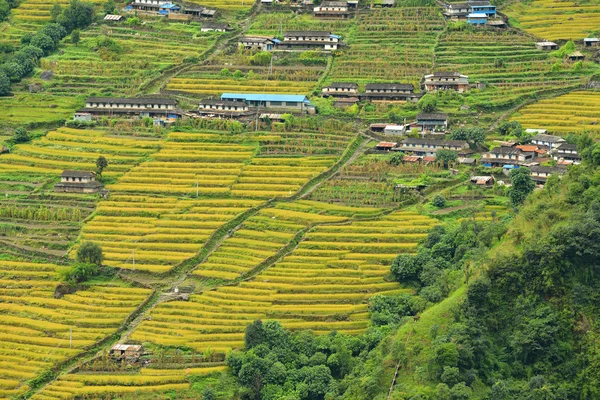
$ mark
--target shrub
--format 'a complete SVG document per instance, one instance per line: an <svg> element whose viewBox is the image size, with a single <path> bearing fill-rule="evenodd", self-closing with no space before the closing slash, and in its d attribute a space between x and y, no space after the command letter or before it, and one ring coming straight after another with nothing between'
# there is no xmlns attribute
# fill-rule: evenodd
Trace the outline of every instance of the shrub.
<svg viewBox="0 0 600 400"><path fill-rule="evenodd" d="M4 96L9 94L10 92L10 83L11 83L9 78L1 69L0 72L0 96Z"/></svg>
<svg viewBox="0 0 600 400"><path fill-rule="evenodd" d="M77 249L77 261L80 263L90 263L99 266L101 265L103 260L103 256L101 247L97 244L93 242L85 242Z"/></svg>
<svg viewBox="0 0 600 400"><path fill-rule="evenodd" d="M445 206L446 204L446 199L443 195L437 194L439 195L434 196L432 200L432 205L434 205L436 207L441 208Z"/></svg>
<svg viewBox="0 0 600 400"><path fill-rule="evenodd" d="M437 99L434 95L430 94L426 94L418 101L417 105L420 110L424 112L431 112L436 110L437 106Z"/></svg>
<svg viewBox="0 0 600 400"><path fill-rule="evenodd" d="M26 129L22 127L20 127L15 130L14 138L14 142L17 143L25 143L31 140Z"/></svg>

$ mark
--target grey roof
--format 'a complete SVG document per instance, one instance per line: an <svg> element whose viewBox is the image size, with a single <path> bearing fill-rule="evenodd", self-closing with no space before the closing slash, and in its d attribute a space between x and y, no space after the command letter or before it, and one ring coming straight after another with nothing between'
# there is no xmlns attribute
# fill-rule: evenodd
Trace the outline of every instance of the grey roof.
<svg viewBox="0 0 600 400"><path fill-rule="evenodd" d="M469 4L465 3L456 3L454 4L449 4L448 3L447 8L456 8L458 9L469 8Z"/></svg>
<svg viewBox="0 0 600 400"><path fill-rule="evenodd" d="M357 83L345 82L333 82L327 87L344 88L355 89L359 86L358 85Z"/></svg>
<svg viewBox="0 0 600 400"><path fill-rule="evenodd" d="M414 90L414 86L413 84L391 83L371 83L366 85L366 90Z"/></svg>
<svg viewBox="0 0 600 400"><path fill-rule="evenodd" d="M557 142L564 141L561 137L552 135L542 134L538 134L533 137L532 136L532 141L543 141L553 143Z"/></svg>
<svg viewBox="0 0 600 400"><path fill-rule="evenodd" d="M153 104L176 105L177 101L173 99L163 98L116 98L94 97L88 97L86 102L97 103L102 103L125 104Z"/></svg>
<svg viewBox="0 0 600 400"><path fill-rule="evenodd" d="M520 149L511 147L507 147L501 146L502 147L497 147L492 150L491 149L491 153L496 154L510 155L515 154L520 154L525 153Z"/></svg>
<svg viewBox="0 0 600 400"><path fill-rule="evenodd" d="M471 1L467 4L470 6L494 6L488 1Z"/></svg>
<svg viewBox="0 0 600 400"><path fill-rule="evenodd" d="M444 120L444 121L448 119L448 115L447 114L439 113L421 113L417 115L417 120Z"/></svg>
<svg viewBox="0 0 600 400"><path fill-rule="evenodd" d="M461 147L468 144L466 141L458 140L444 140L428 139L410 138L405 139L401 142L404 144L429 145L446 146L457 146Z"/></svg>
<svg viewBox="0 0 600 400"><path fill-rule="evenodd" d="M241 43L242 42L260 42L258 43L266 42L270 42L273 40L272 39L268 37L258 36L244 36L240 38Z"/></svg>
<svg viewBox="0 0 600 400"><path fill-rule="evenodd" d="M84 178L92 178L96 177L94 172L85 171L69 170L65 170L61 175L61 177L65 177Z"/></svg>
<svg viewBox="0 0 600 400"><path fill-rule="evenodd" d="M548 166L541 166L537 165L535 166L531 166L530 169L532 172L547 173L564 173L566 170L566 168L557 166L556 167Z"/></svg>
<svg viewBox="0 0 600 400"><path fill-rule="evenodd" d="M212 99L210 98L208 99L204 99L199 102L200 105L214 105L231 106L240 107L244 107L247 105L243 102L230 100Z"/></svg>
<svg viewBox="0 0 600 400"><path fill-rule="evenodd" d="M202 29L225 29L225 30L229 28L229 24L228 23L208 22L203 22L201 28Z"/></svg>
<svg viewBox="0 0 600 400"><path fill-rule="evenodd" d="M322 7L347 7L347 2L341 1L324 1L319 5Z"/></svg>
<svg viewBox="0 0 600 400"><path fill-rule="evenodd" d="M330 37L331 33L332 32L326 31L288 31L284 33L284 37L288 36L297 37L295 36L300 36L307 37L305 36L320 37Z"/></svg>
<svg viewBox="0 0 600 400"><path fill-rule="evenodd" d="M434 72L432 75L435 77L459 77L462 75L458 72L452 71L437 71L439 72Z"/></svg>
<svg viewBox="0 0 600 400"><path fill-rule="evenodd" d="M578 149L577 145L575 144L564 143L560 145L559 145L557 149L560 151L560 150L577 151Z"/></svg>

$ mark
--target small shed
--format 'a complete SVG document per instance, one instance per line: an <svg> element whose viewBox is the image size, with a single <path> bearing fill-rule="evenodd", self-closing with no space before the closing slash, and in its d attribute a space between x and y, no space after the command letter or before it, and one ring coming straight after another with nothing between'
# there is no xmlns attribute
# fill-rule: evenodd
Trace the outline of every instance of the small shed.
<svg viewBox="0 0 600 400"><path fill-rule="evenodd" d="M84 122L88 122L92 121L92 114L87 112L76 112L74 115L73 119L76 121Z"/></svg>
<svg viewBox="0 0 600 400"><path fill-rule="evenodd" d="M463 158L458 158L458 162L463 165L467 165L472 166L476 164L476 160L475 158L461 157Z"/></svg>
<svg viewBox="0 0 600 400"><path fill-rule="evenodd" d="M556 43L548 41L542 41L544 42L540 42L536 43L536 48L539 50L547 50L545 51L552 50L556 50L558 49L558 45Z"/></svg>
<svg viewBox="0 0 600 400"><path fill-rule="evenodd" d="M488 18L487 14L481 13L472 13L467 16L467 22L472 25L481 26L486 24L488 20Z"/></svg>
<svg viewBox="0 0 600 400"><path fill-rule="evenodd" d="M599 47L600 43L600 42L599 38L584 38L583 41L585 47Z"/></svg>
<svg viewBox="0 0 600 400"><path fill-rule="evenodd" d="M120 15L107 14L104 18L105 21L116 22L118 22L122 20L124 18Z"/></svg>
<svg viewBox="0 0 600 400"><path fill-rule="evenodd" d="M389 151L396 147L397 143L391 142L379 142L376 146L376 150L383 151Z"/></svg>
<svg viewBox="0 0 600 400"><path fill-rule="evenodd" d="M494 177L490 175L491 176L474 176L470 178L471 183L472 183L478 186L492 186L494 182Z"/></svg>
<svg viewBox="0 0 600 400"><path fill-rule="evenodd" d="M370 130L373 132L384 132L385 128L391 124L383 123L372 123L370 126Z"/></svg>
<svg viewBox="0 0 600 400"><path fill-rule="evenodd" d="M403 162L410 163L417 163L421 161L421 157L419 156L409 155L405 155L402 160Z"/></svg>
<svg viewBox="0 0 600 400"><path fill-rule="evenodd" d="M580 61L584 60L585 56L579 51L576 51L568 55L569 62L570 61Z"/></svg>
<svg viewBox="0 0 600 400"><path fill-rule="evenodd" d="M115 344L111 348L109 353L111 357L118 359L137 359L141 357L143 353L143 347L140 345L136 345Z"/></svg>
<svg viewBox="0 0 600 400"><path fill-rule="evenodd" d="M388 125L384 128L384 132L385 134L394 135L401 135L405 133L407 129L405 125Z"/></svg>
<svg viewBox="0 0 600 400"><path fill-rule="evenodd" d="M433 163L436 161L436 157L434 156L423 156L422 158L421 156L421 160L425 165Z"/></svg>

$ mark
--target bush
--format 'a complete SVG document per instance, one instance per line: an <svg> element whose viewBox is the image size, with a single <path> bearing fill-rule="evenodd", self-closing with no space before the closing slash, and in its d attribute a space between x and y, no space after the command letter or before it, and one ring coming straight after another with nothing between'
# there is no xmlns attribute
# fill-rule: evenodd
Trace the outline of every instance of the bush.
<svg viewBox="0 0 600 400"><path fill-rule="evenodd" d="M269 64L271 62L271 58L272 56L270 52L262 51L257 53L250 57L249 61L251 66L252 65L261 66L265 66Z"/></svg>
<svg viewBox="0 0 600 400"><path fill-rule="evenodd" d="M437 106L437 99L434 95L430 94L426 94L418 101L417 105L420 110L424 112L432 112L436 110Z"/></svg>
<svg viewBox="0 0 600 400"><path fill-rule="evenodd" d="M0 96L5 96L9 94L10 92L10 85L11 83L9 78L1 69L0 72Z"/></svg>
<svg viewBox="0 0 600 400"><path fill-rule="evenodd" d="M101 247L97 244L93 242L83 242L77 251L77 261L80 263L88 263L96 265L101 266L103 260L103 256Z"/></svg>
<svg viewBox="0 0 600 400"><path fill-rule="evenodd" d="M14 143L25 143L31 140L26 129L22 127L20 127L15 130L14 139Z"/></svg>
<svg viewBox="0 0 600 400"><path fill-rule="evenodd" d="M436 207L441 208L445 206L446 204L446 199L444 196L437 194L439 195L434 196L432 200L432 205L434 205Z"/></svg>
<svg viewBox="0 0 600 400"><path fill-rule="evenodd" d="M61 272L62 278L66 281L73 284L80 283L85 281L99 273L99 266L95 264L91 263L84 263L78 262L69 269Z"/></svg>

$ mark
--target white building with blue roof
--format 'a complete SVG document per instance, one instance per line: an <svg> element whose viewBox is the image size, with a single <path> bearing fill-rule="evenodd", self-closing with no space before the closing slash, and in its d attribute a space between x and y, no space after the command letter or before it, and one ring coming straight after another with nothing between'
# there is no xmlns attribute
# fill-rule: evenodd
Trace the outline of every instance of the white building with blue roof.
<svg viewBox="0 0 600 400"><path fill-rule="evenodd" d="M316 112L316 110L314 106L305 95L291 94L261 94L239 93L223 93L220 100L243 102L252 108L277 111L282 111L306 113L312 114Z"/></svg>

